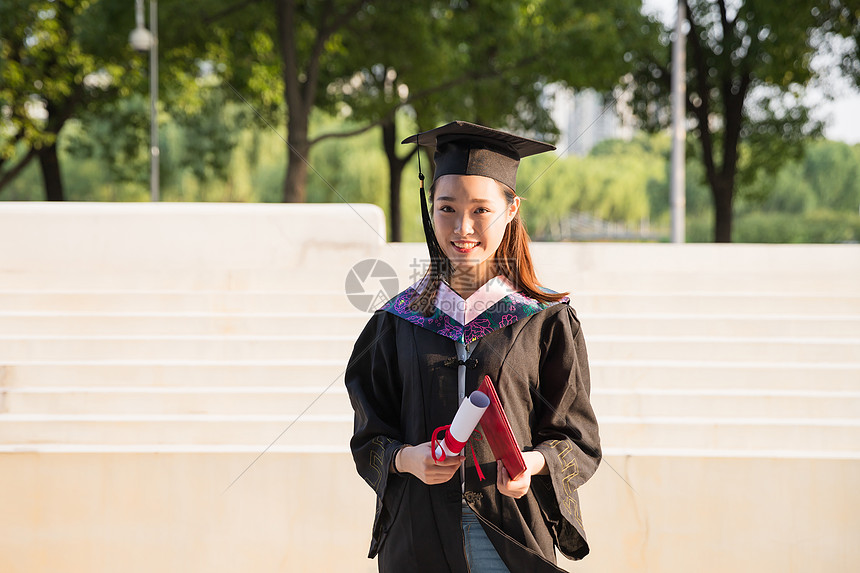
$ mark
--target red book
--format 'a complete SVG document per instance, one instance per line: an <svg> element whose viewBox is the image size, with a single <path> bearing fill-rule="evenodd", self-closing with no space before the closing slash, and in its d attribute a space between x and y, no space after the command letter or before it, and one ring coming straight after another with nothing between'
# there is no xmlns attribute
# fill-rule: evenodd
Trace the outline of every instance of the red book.
<svg viewBox="0 0 860 573"><path fill-rule="evenodd" d="M511 479L516 479L527 469L520 449L517 443L494 386L488 374L478 389L490 398L490 404L480 420L480 425L496 459L502 461Z"/></svg>

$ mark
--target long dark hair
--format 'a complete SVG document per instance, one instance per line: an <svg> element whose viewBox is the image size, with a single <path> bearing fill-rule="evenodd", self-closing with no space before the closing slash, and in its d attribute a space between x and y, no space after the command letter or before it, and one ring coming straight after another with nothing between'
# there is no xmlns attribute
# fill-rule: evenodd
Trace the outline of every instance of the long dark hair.
<svg viewBox="0 0 860 573"><path fill-rule="evenodd" d="M514 217L507 225L501 242L494 256L494 260L498 272L506 277L513 285L516 290L538 301L548 303L561 301L568 293L564 292L560 293L548 292L542 288L537 279L529 247L530 240L525 225L518 211ZM450 281L452 266L451 262L440 248L436 249L431 248L429 268L425 276L426 280L423 287L410 303L412 308L420 311L426 316L431 316L435 311L435 301L441 281ZM512 205L516 196L514 191L507 185L497 182L504 194L508 206ZM430 188L430 202L432 207L434 198L435 182ZM432 243L438 245L433 232Z"/></svg>

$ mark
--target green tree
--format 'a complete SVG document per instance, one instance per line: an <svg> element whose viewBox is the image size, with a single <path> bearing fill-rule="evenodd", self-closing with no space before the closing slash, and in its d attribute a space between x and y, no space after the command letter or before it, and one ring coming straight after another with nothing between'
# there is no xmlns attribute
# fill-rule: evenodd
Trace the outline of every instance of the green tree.
<svg viewBox="0 0 860 573"><path fill-rule="evenodd" d="M160 182L163 200L179 199L170 190L177 177L187 170L199 184L229 180L228 170L244 126L251 123L251 111L243 104L234 103L221 87L209 87L195 91L197 95L194 106L168 106L170 112L162 110L159 114L160 134ZM134 94L102 105L97 113L83 113L77 123L79 127L66 135L66 147L70 155L79 159L94 158L103 164L112 182L122 184L128 183L148 186L150 165L149 146L149 100L141 95ZM256 140L252 140L252 145L243 150L251 157L256 151Z"/></svg>
<svg viewBox="0 0 860 573"><path fill-rule="evenodd" d="M0 108L0 190L18 176L34 158L40 160L47 199L65 198L56 144L61 130L72 120L81 120L69 147L74 157L99 157L105 162L115 183L141 183L148 172L149 110L148 93L148 55L135 53L128 45L128 33L134 26L134 5L126 0L90 0L84 3L67 0L15 1L0 4ZM201 182L214 177L223 178L241 127L256 119L257 126L278 120L283 108L276 56L271 36L258 28L261 12L228 0L201 1L161 0L159 35L160 89L159 124L181 125L182 142L162 136L162 184L169 187L171 175L189 167ZM249 89L247 99L222 79L228 76ZM212 22L230 20L229 28L211 26ZM228 105L238 100L241 105Z"/></svg>
<svg viewBox="0 0 860 573"><path fill-rule="evenodd" d="M687 42L687 113L693 135L699 142L706 180L711 191L715 215L714 238L718 243L732 241L733 202L739 183L752 181L760 172L774 173L785 160L800 157L804 141L819 133L822 127L803 103L805 91L820 70L813 67L812 60L817 53L831 51L831 57L823 59L823 68L841 68L858 76L856 36L860 35L857 4L849 0L788 0L781 2L762 0L741 0L737 2L702 0L685 0L689 26ZM632 79L635 87L634 111L653 129L665 127L670 93L669 50L670 31L664 29L661 47L644 45L629 54L637 66Z"/></svg>
<svg viewBox="0 0 860 573"><path fill-rule="evenodd" d="M627 39L641 33L642 16L637 1L621 0L610 2L582 1L571 4L525 0L474 0L468 3L434 2L418 4L405 3L376 17L360 35L365 41L350 50L357 72L327 88L338 98L339 108L356 121L381 125L383 146L388 158L392 240L400 240L400 194L402 171L416 149L398 153L398 140L405 134L396 126L398 108L406 107L414 112L419 131L456 118L515 130L553 139L557 131L546 108L545 86L554 82L577 88L592 87L608 92L630 67L623 59ZM408 40L399 32L404 29L410 30Z"/></svg>
<svg viewBox="0 0 860 573"><path fill-rule="evenodd" d="M760 177L748 187L744 189L741 195L742 200L737 212L745 212L757 211L770 213L775 212L797 214L803 214L811 211L819 205L819 199L813 186L805 176L803 163L794 160L787 163L773 175ZM743 205L748 205L747 209L743 209Z"/></svg>
<svg viewBox="0 0 860 573"><path fill-rule="evenodd" d="M738 212L745 214L753 210L788 213L802 215L817 210L857 214L860 209L860 164L854 148L842 142L819 140L809 144L802 158L786 162L775 174L759 178L750 184L742 185Z"/></svg>
<svg viewBox="0 0 860 573"><path fill-rule="evenodd" d="M655 136L639 136L632 142L613 140L604 141L593 149L590 155L583 158L572 156L561 158L550 155L533 158L521 165L519 177L523 183L523 215L528 227L535 237L556 239L565 237L564 226L574 213L584 214L600 220L634 226L668 210L665 199L667 184L666 160L667 140L662 134ZM656 204L651 199L661 197Z"/></svg>
<svg viewBox="0 0 860 573"><path fill-rule="evenodd" d="M392 16L415 4L386 0L273 0L191 0L176 4L172 26L174 41L197 60L216 62L214 71L234 92L236 97L254 109L263 121L275 129L284 121L287 169L283 185L282 201L301 202L306 200L311 148L326 139L356 135L372 128L375 124L355 124L345 130L338 129L320 134L311 133L311 117L315 109L332 110L334 97L328 86L349 83L361 67L355 64L371 47L379 45L377 39L385 36L384 27L394 21ZM402 26L395 33L403 40Z"/></svg>
<svg viewBox="0 0 860 573"><path fill-rule="evenodd" d="M141 82L140 61L132 57L130 48L108 49L102 33L118 25L116 21L108 22L89 8L94 3L68 0L7 0L0 4L0 128L0 191L35 159L40 165L47 200L63 200L64 194L56 143L58 135L69 120L114 99L119 95L127 95ZM134 12L128 11L124 29L130 30Z"/></svg>
<svg viewBox="0 0 860 573"><path fill-rule="evenodd" d="M810 146L803 162L803 175L810 186L818 192L820 203L833 210L857 213L860 209L860 161L852 148L846 144L838 142L819 141Z"/></svg>

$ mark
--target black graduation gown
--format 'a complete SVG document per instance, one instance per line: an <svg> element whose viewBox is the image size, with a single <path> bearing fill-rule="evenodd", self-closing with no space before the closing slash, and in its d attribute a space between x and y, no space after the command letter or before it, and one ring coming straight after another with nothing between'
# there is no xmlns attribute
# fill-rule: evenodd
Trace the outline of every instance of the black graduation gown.
<svg viewBox="0 0 860 573"><path fill-rule="evenodd" d="M454 340L415 322L423 321L379 310L372 316L356 343L345 374L345 382L355 414L354 433L350 445L359 475L374 489L378 497L369 557L377 556L380 572L467 572L461 523L462 498L473 508L491 541L511 571L557 572L554 544L569 558L580 559L589 552L576 489L593 475L601 459L597 422L589 400L590 386L586 349L580 325L572 308L565 302L540 309L506 326L501 325L477 339L466 374L466 396L476 389L486 373L493 379L515 436L524 451L539 449L546 459L549 475L532 476L530 491L518 500L499 494L496 485L496 462L485 440L471 439L485 478L480 484L467 445L464 495L459 472L447 483L429 486L410 474L399 475L389 472L394 454L402 445L428 442L435 427L450 423L458 407L457 369L448 360L456 356Z"/></svg>

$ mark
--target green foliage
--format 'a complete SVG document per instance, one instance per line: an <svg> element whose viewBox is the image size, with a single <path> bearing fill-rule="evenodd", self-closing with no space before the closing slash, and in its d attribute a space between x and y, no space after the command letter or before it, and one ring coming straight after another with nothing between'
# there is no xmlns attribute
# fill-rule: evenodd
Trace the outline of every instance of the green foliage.
<svg viewBox="0 0 860 573"><path fill-rule="evenodd" d="M345 201L352 202L385 204L387 196L387 169L384 155L378 144L378 133L371 131L352 138L335 138L321 142L312 149L310 160L312 168L308 184L308 201L335 203Z"/></svg>
<svg viewBox="0 0 860 573"><path fill-rule="evenodd" d="M802 214L771 212L755 212L736 216L736 241L742 243L860 243L860 214L825 210ZM688 220L687 231L688 242L709 242L712 231L711 227L712 221L704 216Z"/></svg>
<svg viewBox="0 0 860 573"><path fill-rule="evenodd" d="M860 159L857 154L858 146L851 147L845 143L820 140L810 143L804 156L798 160L789 161L773 176L760 178L753 183L741 189L741 199L737 206L737 212L741 215L755 211L806 214L818 209L852 213L860 212Z"/></svg>
<svg viewBox="0 0 860 573"><path fill-rule="evenodd" d="M853 149L845 144L821 141L810 146L803 161L803 173L806 180L810 182L811 187L819 191L820 204L825 205L835 210L856 211L860 208L860 152L860 146L855 145Z"/></svg>
<svg viewBox="0 0 860 573"><path fill-rule="evenodd" d="M686 160L686 181L685 185L686 201L686 210L688 217L695 217L706 214L713 217L713 195L706 176L705 167L701 157L701 148L688 145ZM668 208L668 196L667 198L667 210ZM713 228L713 224L709 228Z"/></svg>
<svg viewBox="0 0 860 573"><path fill-rule="evenodd" d="M753 243L829 243L860 242L860 215L853 213L842 213L830 211L819 211L803 215L779 213L753 213L740 218L737 237L740 242Z"/></svg>
<svg viewBox="0 0 860 573"><path fill-rule="evenodd" d="M469 2L434 1L430 2L368 3L357 19L336 36L346 49L331 60L337 75L325 87L325 96L316 102L319 108L347 119L355 126L381 124L392 133L402 130L401 108L412 113L415 132L455 119L466 120L535 134L544 139L553 140L558 132L543 101L543 88L551 82L609 90L630 67L622 58L624 42L642 18L635 0L587 1L573 5L531 0L473 0ZM409 152L402 151L389 138L385 151L393 175L393 186ZM328 133L344 131L336 127L311 141L321 141ZM562 57L558 56L586 52L587 57Z"/></svg>
<svg viewBox="0 0 860 573"><path fill-rule="evenodd" d="M114 51L105 49L104 42L98 44L91 39L105 30L116 26L117 22L107 22L101 17L105 14L92 8L100 3L96 0L84 2L67 0L8 0L0 4L0 107L3 111L0 117L0 180L34 157L34 152L53 145L65 123L87 110L97 111L102 104L130 91L141 83L140 65L126 45ZM130 30L132 26L129 22L123 29ZM134 18L129 9L127 18Z"/></svg>
<svg viewBox="0 0 860 573"><path fill-rule="evenodd" d="M589 156L582 158L571 156L564 158L539 156L522 162L518 176L518 191L523 200L522 214L531 233L537 238L551 238L563 220L581 212L606 221L635 225L643 221L667 217L667 144L665 136L647 137L643 135L628 143L620 141L606 141L594 148Z"/></svg>
<svg viewBox="0 0 860 573"><path fill-rule="evenodd" d="M160 5L160 104L162 199L170 201L281 201L287 154L285 87L311 95L308 201L374 202L388 210L388 160L406 158L407 148L382 149L379 129L368 129L353 138L322 138L392 122L398 138L456 117L551 138L556 131L540 98L548 82L609 90L629 66L637 66L638 112L656 128L666 120L668 32L640 15L634 0L586 0L570 3L541 0L396 2L392 0L367 1L342 27L335 20L354 4L349 0L297 3L294 35L278 29L278 3L225 0L161 0ZM689 79L690 107L707 97L713 125L711 159L719 168L728 150L726 128L734 90L748 73L750 97L744 100L737 161L736 239L762 241L854 241L860 196L860 147L822 141L813 142L804 157L798 152L818 129L799 99L813 73L808 63L813 53L836 49L835 36L858 36L857 11L846 10L847 1L792 0L786 5L747 0L729 5L733 34L719 35L719 2L691 1L707 69L703 76L694 68ZM134 25L133 3L123 0L9 0L0 4L0 177L33 151L57 142L69 200L143 201L148 199L149 161L148 56L131 52L126 37ZM626 142L605 141L584 158L535 157L522 163L519 190L524 199L523 213L534 237L553 237L564 218L579 212L622 224L668 226L668 136L660 133ZM687 169L688 237L705 240L713 230L712 182L704 147L691 145ZM404 240L422 240L413 157L406 167L403 188ZM43 199L38 165L31 163L0 194L3 200ZM847 42L836 62L850 74L857 73L856 43ZM295 43L296 74L285 73L285 42Z"/></svg>
<svg viewBox="0 0 860 573"><path fill-rule="evenodd" d="M792 161L786 165L775 174L760 177L750 185L743 189L742 200L738 201L735 211L743 213L748 210L756 210L766 212L776 212L800 214L813 210L819 203L819 197L815 192L816 187L805 176L803 165L796 161Z"/></svg>
<svg viewBox="0 0 860 573"><path fill-rule="evenodd" d="M784 243L824 243L860 241L858 226L860 222L860 152L860 145L851 146L840 142L819 140L809 144L802 159L789 161L773 175L759 178L754 182L739 189L740 198L736 205L736 241L743 242ZM687 239L691 242L709 242L713 230L709 208L692 209L694 202L690 184L692 171L700 164L693 162L688 164Z"/></svg>
<svg viewBox="0 0 860 573"><path fill-rule="evenodd" d="M640 34L640 25L645 19L639 11L639 3L632 0L595 1L589 0L573 3L550 2L541 0L476 0L469 2L438 2L429 10L419 8L419 35L423 28L430 31L433 51L429 58L430 70L423 65L400 69L396 60L392 65L409 89L408 104L415 108L421 129L455 118L535 133L550 140L557 132L543 105L543 88L552 82L578 88L588 87L609 91L630 68L623 56L627 45ZM407 58L413 52L411 48L403 52Z"/></svg>
<svg viewBox="0 0 860 573"><path fill-rule="evenodd" d="M124 183L135 183L146 185L149 179L150 156L148 143L150 126L148 98L137 93L125 98L116 100L105 105L102 114L86 117L85 121L74 121L67 126L62 138L64 151L77 160L92 158L105 165L112 180ZM172 154L165 153L165 157L172 157Z"/></svg>
<svg viewBox="0 0 860 573"><path fill-rule="evenodd" d="M704 166L703 174L717 202L715 231L718 241L731 240L731 204L738 187L753 183L756 178L775 174L785 162L801 157L804 142L821 134L822 126L804 103L805 90L821 71L826 74L835 67L857 72L859 25L856 3L848 0L787 0L780 2L753 0L686 0L690 28L687 40L686 107L692 135L700 144L699 156ZM670 74L670 29L663 29L656 44L643 43L628 54L637 66L629 81L634 89L634 110L650 130L662 129L669 122Z"/></svg>
<svg viewBox="0 0 860 573"><path fill-rule="evenodd" d="M387 159L381 147L379 130L374 129L353 137L327 139L314 146L311 153L311 171L308 182L308 201L313 202L356 202L377 204L389 214L389 188ZM419 196L417 190L417 161L413 159L406 167L407 175L401 183L402 218L403 241L423 241L423 230L421 226ZM314 122L316 129L329 132L338 129L349 129L350 125L328 117L317 115Z"/></svg>
<svg viewBox="0 0 860 573"><path fill-rule="evenodd" d="M279 3L224 0L163 0L159 3L160 121L165 124L164 113L198 135L178 143L185 154L176 165L193 169L198 180L222 175L235 142L229 117L222 128L207 120L229 101L244 100L255 109L255 121L282 127L286 112L297 127L284 135L309 145L319 140L314 132L304 141L302 116L316 109L347 118L355 129L396 118L397 110L407 105L420 119L419 126L424 128L456 117L538 134L549 139L557 132L541 100L543 87L550 82L609 90L629 67L623 57L626 43L639 33L641 17L636 0L587 0L570 5L534 0L474 0L470 2L437 1L416 3L388 0ZM35 69L33 78L51 76L62 86L87 84L83 79L99 77L103 94L97 102L91 94L74 100L63 120L80 118L85 136L97 141L117 133L117 150L102 148L116 182L134 182L144 163L134 139L146 139L141 102L129 95L146 93L147 57L130 52L126 34L134 26L132 5L124 0L93 0L83 3L45 2L15 2L6 19L14 23L20 45L35 23L56 33L55 41L43 45L47 60L61 60L79 53L85 65ZM23 66L13 58L4 69L15 87L8 99L25 102L29 83L19 78ZM61 124L52 131L35 129L26 146L17 146L18 139L5 138L5 157L38 143L36 135L55 140ZM31 47L14 52L27 59L42 52ZM11 122L6 131L14 136L27 131ZM78 143L84 158L88 152L85 140ZM45 86L43 99L54 93ZM21 16L22 27L10 16Z"/></svg>
<svg viewBox="0 0 860 573"><path fill-rule="evenodd" d="M90 0L83 2L64 0L11 0L0 4L0 155L0 190L40 149L54 144L67 122L79 120L66 144L78 161L100 152L115 184L139 183L148 174L148 102L141 96L149 91L149 55L134 53L128 45L128 34L134 27L134 3L123 0ZM229 0L186 1L161 0L159 23L160 101L159 124L181 123L185 140L163 137L163 146L178 145L182 153L166 154L172 161L161 162L167 186L174 166L189 167L199 180L223 176L236 141L237 125L247 122L248 106L226 106L237 99L236 92L216 79L227 75L240 85L254 84L257 89L247 90L252 104L263 117L279 123L283 106L278 57L260 27L275 28L271 18L262 18L261 9L254 4L234 12L235 3ZM229 18L231 27L212 27L212 20ZM231 118L225 108L244 116ZM164 109L170 109L171 119L164 118Z"/></svg>
<svg viewBox="0 0 860 573"><path fill-rule="evenodd" d="M580 213L635 227L643 220L650 221L651 228L668 228L668 135L638 135L632 142L606 141L594 148L589 156L559 158L551 154L530 158L521 164L518 191L523 198L522 213L533 239L548 240L558 236L562 219ZM743 200L737 204L736 240L747 242L838 242L858 240L860 198L852 172L860 166L860 146L851 147L839 142L819 141L809 146L810 152L801 160L788 163L772 177L760 179L742 190ZM279 202L285 169L283 143L280 135L268 129L262 131L251 121L235 129L236 144L220 174L197 169L177 158L185 155L195 127L176 123L165 113L162 198L167 201L220 201ZM371 202L388 211L386 160L378 145L378 129L354 137L325 140L313 148L308 189L311 202ZM128 173L110 163L116 158L99 146L111 146L108 138L98 141L88 138L95 128L72 122L60 136L60 153L69 199L81 201L148 201L148 179L135 174L148 173L148 159L144 153L129 162L140 162L139 168ZM687 236L689 242L707 242L712 238L713 224L708 189L701 181L701 163L691 156L687 176ZM418 167L413 157L402 184L404 222L403 241L422 241L416 175ZM32 165L4 192L4 200L39 200L41 196L38 166ZM336 128L339 120L318 114L312 127L321 131ZM853 189L854 205L842 198ZM237 110L227 108L226 116L238 117ZM93 151L83 155L81 147L90 145ZM830 181L829 188L822 187L820 181Z"/></svg>
<svg viewBox="0 0 860 573"><path fill-rule="evenodd" d="M43 200L44 196L42 177L37 164L31 162L13 181L4 187L3 192L0 196L0 201L36 201Z"/></svg>

